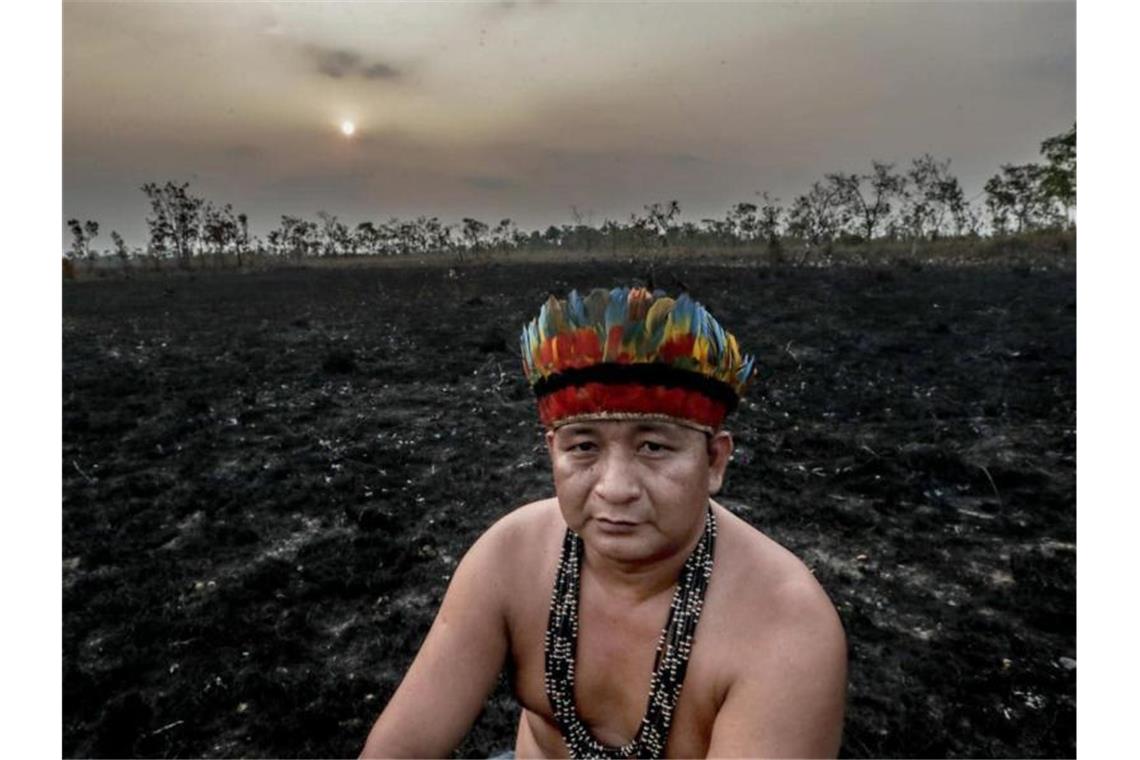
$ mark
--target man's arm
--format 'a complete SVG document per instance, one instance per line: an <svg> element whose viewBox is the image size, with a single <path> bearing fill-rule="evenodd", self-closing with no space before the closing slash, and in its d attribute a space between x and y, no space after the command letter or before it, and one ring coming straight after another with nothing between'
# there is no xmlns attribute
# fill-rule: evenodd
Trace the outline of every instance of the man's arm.
<svg viewBox="0 0 1140 760"><path fill-rule="evenodd" d="M480 712L502 668L509 647L504 601L506 597L504 563L510 553L505 551L506 533L499 523L490 529L475 543L457 567L434 622L407 674L372 728L360 757L445 757L459 744Z"/></svg>
<svg viewBox="0 0 1140 760"><path fill-rule="evenodd" d="M709 757L836 757L840 746L846 697L847 641L834 607L813 578L783 592L777 615L775 629L764 634L757 657L743 667L731 684L715 721L708 751Z"/></svg>

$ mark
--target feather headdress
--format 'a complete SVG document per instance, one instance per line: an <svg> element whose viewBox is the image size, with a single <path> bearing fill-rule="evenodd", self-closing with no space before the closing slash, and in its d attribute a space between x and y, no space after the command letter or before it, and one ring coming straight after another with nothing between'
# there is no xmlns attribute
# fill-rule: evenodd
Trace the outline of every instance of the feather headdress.
<svg viewBox="0 0 1140 760"><path fill-rule="evenodd" d="M594 289L584 298L573 290L564 301L551 296L543 305L538 316L522 329L521 350L524 372L538 399L540 418L548 428L587 418L663 418L709 432L716 430L734 408L754 375L754 357L742 355L736 340L702 306L683 293L675 299L643 288L616 288L612 290Z"/></svg>

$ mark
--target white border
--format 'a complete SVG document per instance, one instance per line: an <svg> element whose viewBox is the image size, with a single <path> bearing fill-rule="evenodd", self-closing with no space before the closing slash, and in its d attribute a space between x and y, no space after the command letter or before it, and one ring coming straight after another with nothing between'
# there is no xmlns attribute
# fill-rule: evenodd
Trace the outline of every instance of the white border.
<svg viewBox="0 0 1140 760"><path fill-rule="evenodd" d="M1135 77L1137 13L1133 4L1077 3L1078 61L1078 237L1078 749L1086 757L1124 756L1134 750L1137 618L1134 586L1138 543L1135 512L1137 503L1137 385L1137 245L1134 231L1137 166L1135 99L1120 87Z"/></svg>
<svg viewBox="0 0 1140 760"><path fill-rule="evenodd" d="M59 227L62 210L62 41L62 4L37 2L6 5L2 16L6 39L0 49L0 65L4 74L4 118L0 120L5 171L0 186L0 203L7 232L3 252L3 372L4 427L0 456L4 474L3 627L3 648L5 753L15 757L59 756L62 752L62 730L61 405L62 373Z"/></svg>

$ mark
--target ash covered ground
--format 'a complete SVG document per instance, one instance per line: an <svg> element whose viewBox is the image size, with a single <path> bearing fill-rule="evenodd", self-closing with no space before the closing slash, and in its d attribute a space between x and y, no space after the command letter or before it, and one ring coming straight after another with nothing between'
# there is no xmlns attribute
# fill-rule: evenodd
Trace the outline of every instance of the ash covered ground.
<svg viewBox="0 0 1140 760"><path fill-rule="evenodd" d="M305 270L65 283L63 320L63 731L66 756L353 757L419 646L459 557L482 530L515 506L552 493L541 433L519 365L516 333L551 291L644 283L644 265L551 263L438 267ZM847 756L1075 756L1076 669L1075 490L1075 273L1070 267L1012 267L775 268L676 263L656 268L657 285L675 293L682 283L758 356L760 379L730 422L738 446L721 502L804 558L838 606L850 643L849 709L842 753ZM518 709L502 684L457 754L477 757L512 745Z"/></svg>

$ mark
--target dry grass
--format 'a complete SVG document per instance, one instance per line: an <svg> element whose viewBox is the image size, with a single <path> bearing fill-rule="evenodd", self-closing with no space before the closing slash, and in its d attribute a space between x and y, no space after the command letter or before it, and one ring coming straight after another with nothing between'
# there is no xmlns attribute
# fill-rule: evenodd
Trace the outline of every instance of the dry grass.
<svg viewBox="0 0 1140 760"><path fill-rule="evenodd" d="M840 266L982 266L991 265L1072 268L1076 260L1076 230L1047 231L997 238L948 238L924 242L913 248L909 241L876 241L872 243L836 243L828 249L810 248L792 240L776 253L762 243L701 247L678 245L666 247L578 250L566 249L540 250L524 249L487 251L476 253L420 254L400 256L327 256L296 259L245 255L241 271L261 271L281 269L332 269L434 267L447 268L496 265L549 263L704 264L744 267L785 266L819 267ZM236 256L212 256L195 260L190 269L182 269L173 261L133 261L125 266L120 260L105 259L75 263L73 279L84 280L144 276L182 276L238 269Z"/></svg>

